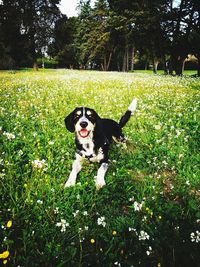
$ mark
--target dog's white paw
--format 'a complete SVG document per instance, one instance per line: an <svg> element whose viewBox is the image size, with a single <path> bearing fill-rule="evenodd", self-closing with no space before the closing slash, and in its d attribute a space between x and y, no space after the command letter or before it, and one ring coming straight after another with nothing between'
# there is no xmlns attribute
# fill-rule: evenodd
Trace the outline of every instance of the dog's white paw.
<svg viewBox="0 0 200 267"><path fill-rule="evenodd" d="M75 185L75 181L74 181L70 179L68 179L64 186L64 188L66 188L71 187Z"/></svg>
<svg viewBox="0 0 200 267"><path fill-rule="evenodd" d="M96 189L98 190L105 186L106 184L104 178L100 177L95 177L95 181Z"/></svg>

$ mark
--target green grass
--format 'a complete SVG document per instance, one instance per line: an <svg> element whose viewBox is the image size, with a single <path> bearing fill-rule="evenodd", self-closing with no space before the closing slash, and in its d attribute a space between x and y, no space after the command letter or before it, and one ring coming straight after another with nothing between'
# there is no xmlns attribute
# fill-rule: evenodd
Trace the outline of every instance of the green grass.
<svg viewBox="0 0 200 267"><path fill-rule="evenodd" d="M189 77L178 77L158 76L146 73L127 73L54 70L46 70L37 72L0 72L1 106L1 126L2 152L0 182L0 215L1 233L0 261L9 266L23 266L32 267L51 266L56 267L69 266L198 266L200 259L199 249L200 235L199 231L200 225L200 203L199 132L200 80ZM95 109L101 117L108 117L118 121L129 105L133 97L138 97L138 108L124 129L124 133L129 138L126 146L112 144L110 151L110 165L106 177L106 186L99 191L95 190L94 177L99 166L95 164L86 164L80 174L75 187L64 190L63 186L70 172L75 150L73 134L65 130L64 119L76 106L87 106ZM35 160L41 161L41 168L36 167Z"/></svg>

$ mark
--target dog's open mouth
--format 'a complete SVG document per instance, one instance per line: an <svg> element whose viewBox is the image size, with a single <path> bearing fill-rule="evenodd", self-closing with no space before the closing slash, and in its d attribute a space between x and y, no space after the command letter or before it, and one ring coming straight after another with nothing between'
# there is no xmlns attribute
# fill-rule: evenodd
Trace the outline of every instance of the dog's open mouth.
<svg viewBox="0 0 200 267"><path fill-rule="evenodd" d="M86 138L89 134L91 132L86 129L81 129L79 132L79 134L82 138Z"/></svg>

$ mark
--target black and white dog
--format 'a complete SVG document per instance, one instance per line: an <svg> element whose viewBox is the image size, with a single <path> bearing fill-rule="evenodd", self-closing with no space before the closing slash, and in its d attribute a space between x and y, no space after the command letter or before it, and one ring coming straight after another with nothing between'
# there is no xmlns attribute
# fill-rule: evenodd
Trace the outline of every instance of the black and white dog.
<svg viewBox="0 0 200 267"><path fill-rule="evenodd" d="M67 129L71 132L75 132L76 152L76 157L73 163L72 170L70 174L69 178L65 184L65 187L75 186L77 175L81 171L82 163L86 160L90 162L99 162L100 166L98 170L97 175L95 178L96 188L99 189L105 185L104 177L108 168L108 153L109 147L113 139L117 142L121 142L125 141L122 129L128 121L132 113L136 110L137 100L135 97L130 105L127 110L118 123L113 120L100 118L98 114L92 109L85 107L78 107L65 118L65 124Z"/></svg>

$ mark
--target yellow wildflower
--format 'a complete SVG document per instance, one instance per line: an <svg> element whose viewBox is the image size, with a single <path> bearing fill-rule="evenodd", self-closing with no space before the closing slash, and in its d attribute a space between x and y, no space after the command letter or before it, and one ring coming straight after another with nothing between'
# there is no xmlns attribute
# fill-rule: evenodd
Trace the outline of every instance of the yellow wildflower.
<svg viewBox="0 0 200 267"><path fill-rule="evenodd" d="M114 234L114 236L118 233L114 230L112 233L113 236Z"/></svg>
<svg viewBox="0 0 200 267"><path fill-rule="evenodd" d="M4 251L4 252L0 254L0 258L4 259L8 258L9 254L10 254L9 251Z"/></svg>
<svg viewBox="0 0 200 267"><path fill-rule="evenodd" d="M90 241L91 244L94 244L95 242L94 238L93 240L92 238Z"/></svg>
<svg viewBox="0 0 200 267"><path fill-rule="evenodd" d="M10 219L7 223L6 227L9 228L12 226L12 221Z"/></svg>
<svg viewBox="0 0 200 267"><path fill-rule="evenodd" d="M7 264L7 260L3 260L3 264L6 265Z"/></svg>

